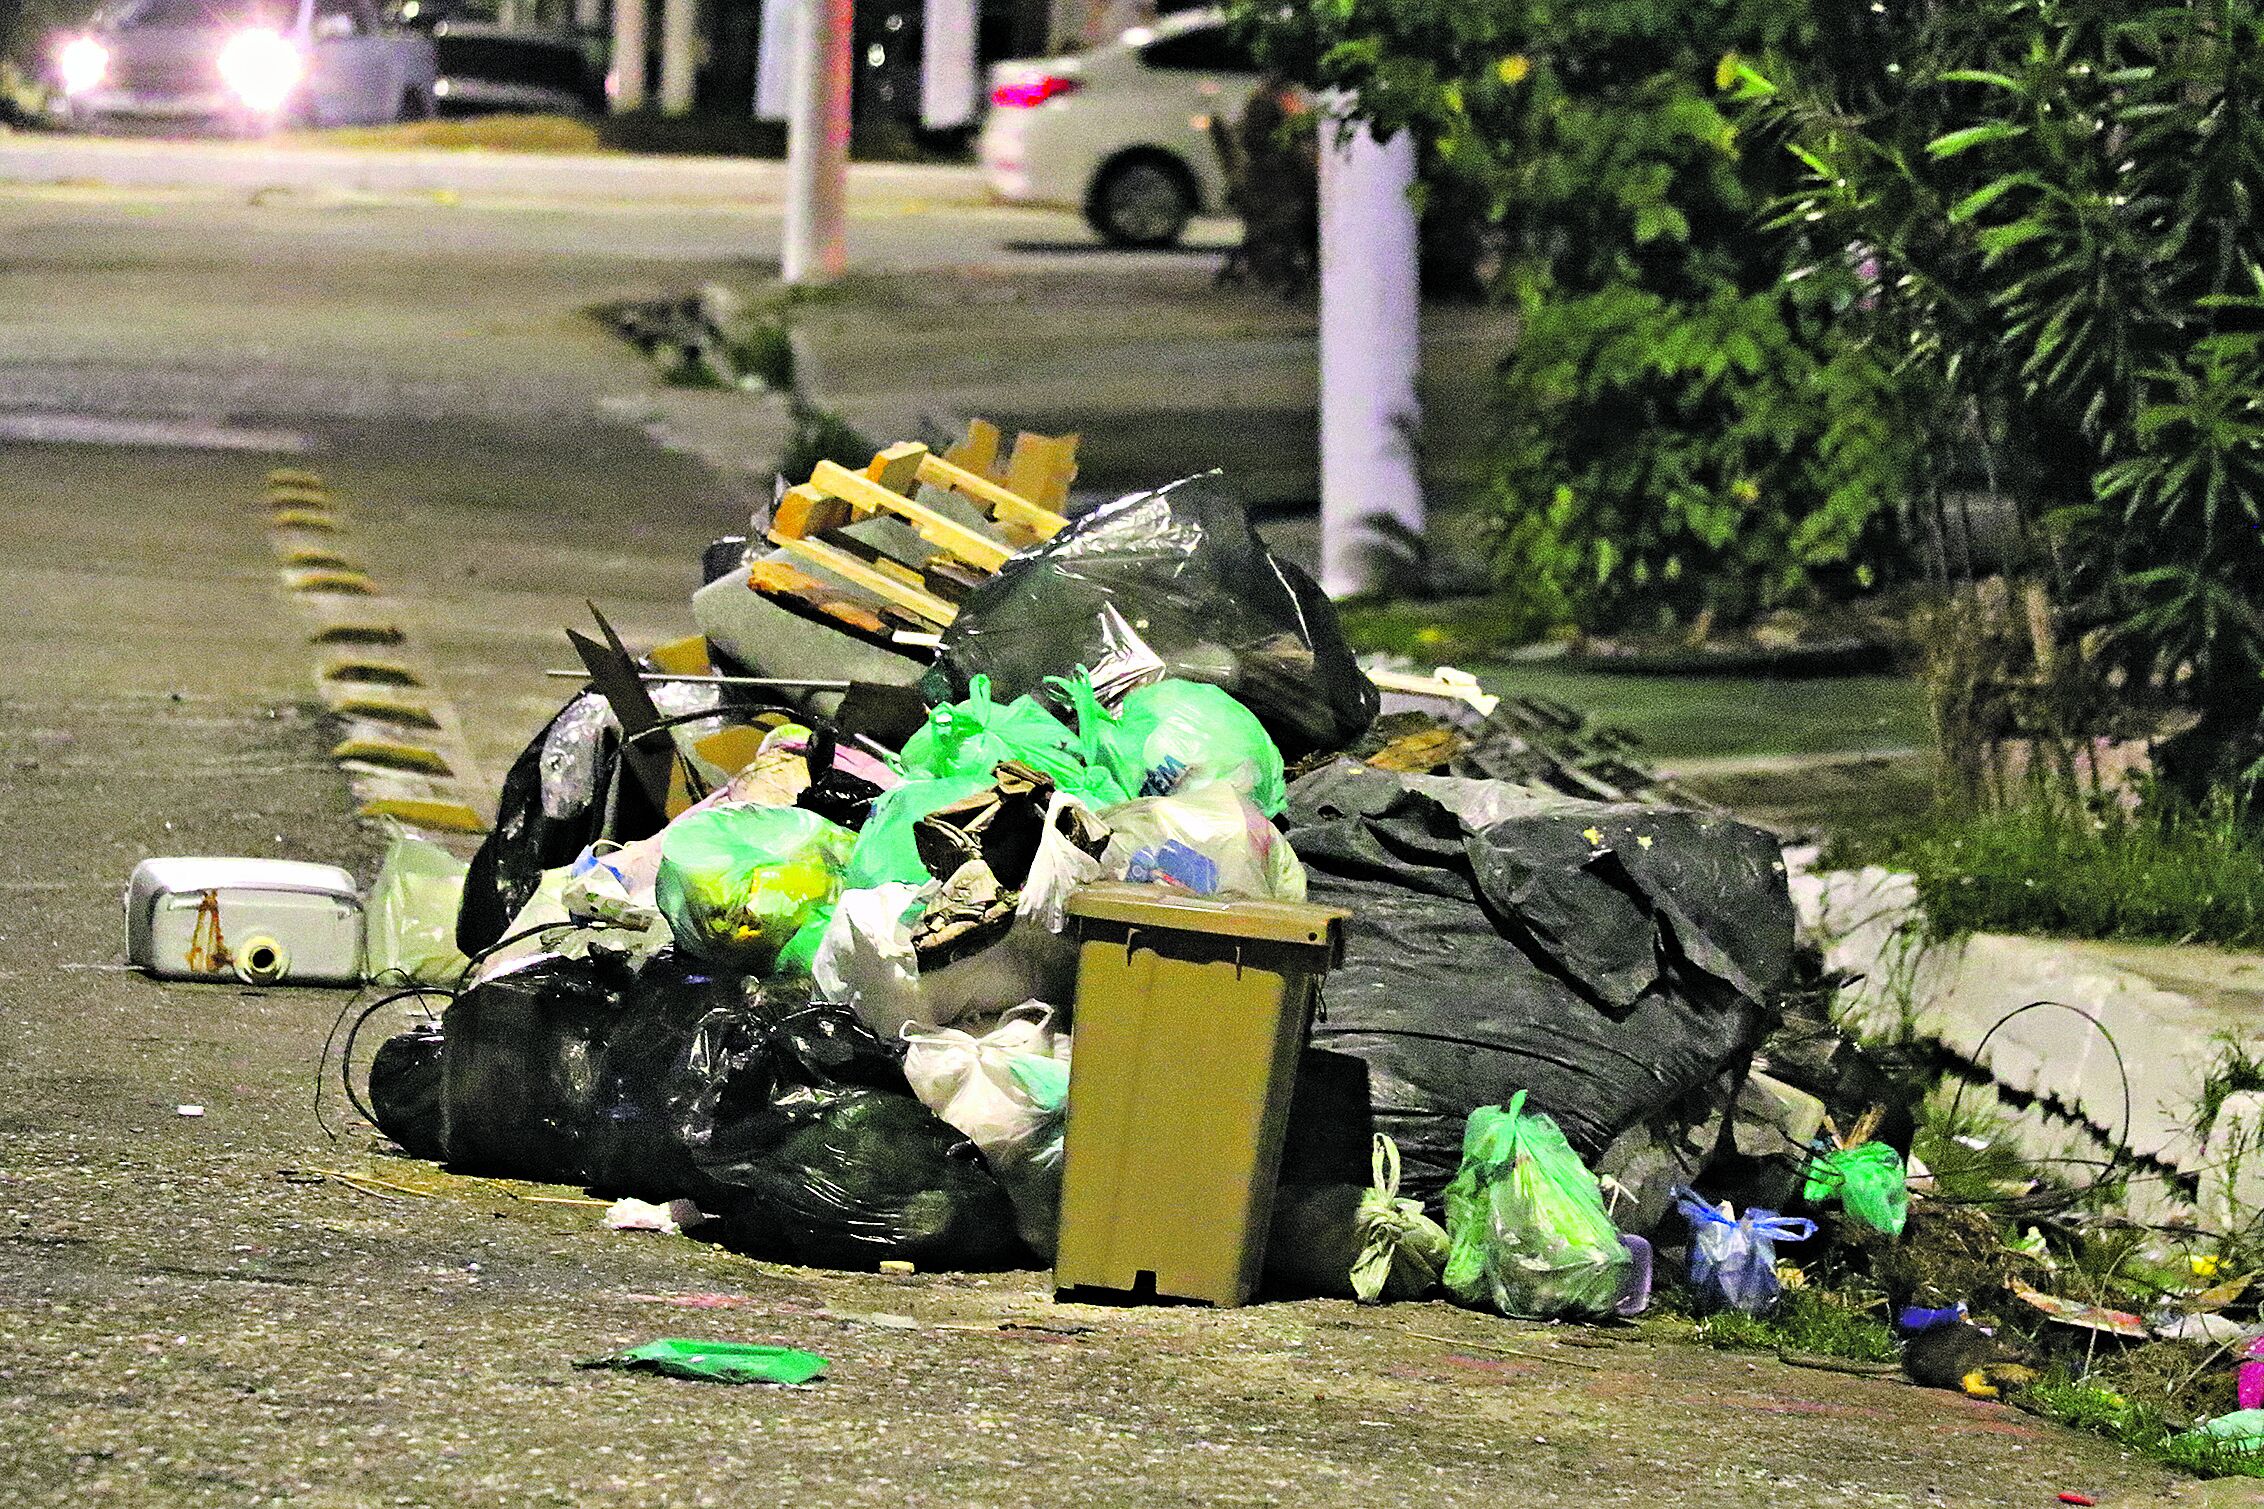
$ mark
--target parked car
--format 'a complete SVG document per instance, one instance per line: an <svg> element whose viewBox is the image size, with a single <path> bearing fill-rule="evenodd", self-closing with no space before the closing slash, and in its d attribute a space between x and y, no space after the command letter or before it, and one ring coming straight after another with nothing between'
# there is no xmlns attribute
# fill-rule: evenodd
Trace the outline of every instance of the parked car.
<svg viewBox="0 0 2264 1509"><path fill-rule="evenodd" d="M253 135L275 127L367 124L428 117L435 111L435 59L430 39L385 25L370 0L123 0L60 44L55 53L56 115L63 124L92 128L136 123L198 125Z"/></svg>
<svg viewBox="0 0 2264 1509"><path fill-rule="evenodd" d="M602 46L595 49L572 31L545 31L450 19L438 23L431 32L437 56L436 96L442 113L518 112L575 115L602 114L606 107Z"/></svg>
<svg viewBox="0 0 2264 1509"><path fill-rule="evenodd" d="M1194 214L1223 208L1228 184L1209 131L1215 116L1237 116L1260 84L1258 65L1213 9L1175 13L1080 54L996 64L990 72L990 105L977 147L990 191L1006 202L1079 207L1098 234L1113 244L1146 247L1174 245Z"/></svg>

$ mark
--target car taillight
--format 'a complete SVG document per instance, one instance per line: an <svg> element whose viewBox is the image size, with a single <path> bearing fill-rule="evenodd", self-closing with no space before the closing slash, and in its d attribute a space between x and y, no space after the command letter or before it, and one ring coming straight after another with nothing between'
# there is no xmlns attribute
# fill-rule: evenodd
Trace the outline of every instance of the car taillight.
<svg viewBox="0 0 2264 1509"><path fill-rule="evenodd" d="M1033 108L1057 97L1074 92L1080 86L1076 80L1056 75L1043 75L1002 84L993 90L990 98L993 106L1003 108Z"/></svg>

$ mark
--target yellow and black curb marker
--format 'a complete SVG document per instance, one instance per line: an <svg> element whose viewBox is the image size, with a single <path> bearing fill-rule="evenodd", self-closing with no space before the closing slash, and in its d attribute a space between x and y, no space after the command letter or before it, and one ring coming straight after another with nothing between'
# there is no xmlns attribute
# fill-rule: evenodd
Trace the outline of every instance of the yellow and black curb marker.
<svg viewBox="0 0 2264 1509"><path fill-rule="evenodd" d="M477 772L465 747L460 723L444 700L431 693L410 649L409 635L369 572L334 538L347 531L338 500L317 473L282 468L267 474L265 495L271 544L285 590L310 622L309 642L325 650L318 663L317 684L325 703L342 724L343 735L330 752L352 780L364 819L388 818L431 833L477 835L488 826L464 792L477 789Z"/></svg>

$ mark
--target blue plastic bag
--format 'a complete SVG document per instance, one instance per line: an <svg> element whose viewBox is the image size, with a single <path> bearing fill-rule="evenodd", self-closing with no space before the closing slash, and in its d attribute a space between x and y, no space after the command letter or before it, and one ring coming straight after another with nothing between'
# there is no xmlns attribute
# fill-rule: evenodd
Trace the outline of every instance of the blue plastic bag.
<svg viewBox="0 0 2264 1509"><path fill-rule="evenodd" d="M1728 1201L1716 1207L1686 1187L1675 1189L1679 1208L1691 1224L1689 1275L1699 1313L1729 1309L1759 1316L1774 1306L1783 1292L1776 1270L1775 1243L1803 1241L1815 1234L1815 1222L1801 1218L1786 1218L1773 1211L1752 1207L1740 1218Z"/></svg>

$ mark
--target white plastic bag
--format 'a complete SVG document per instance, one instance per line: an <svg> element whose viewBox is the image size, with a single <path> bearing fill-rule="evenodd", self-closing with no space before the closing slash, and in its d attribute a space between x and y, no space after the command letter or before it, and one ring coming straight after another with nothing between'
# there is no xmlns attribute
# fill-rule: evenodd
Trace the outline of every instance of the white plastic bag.
<svg viewBox="0 0 2264 1509"><path fill-rule="evenodd" d="M1050 1261L1056 1246L1070 1038L1052 1029L1052 1008L1032 999L1010 1010L993 1029L979 1037L958 1029L904 1027L906 1077L920 1102L978 1146L1015 1207L1017 1230L1031 1249Z"/></svg>
<svg viewBox="0 0 2264 1509"><path fill-rule="evenodd" d="M1107 809L1102 815L1112 834L1099 863L1108 878L1160 884L1195 895L1304 901L1307 877L1288 842L1247 798L1227 783L1212 783L1172 796L1143 798Z"/></svg>

